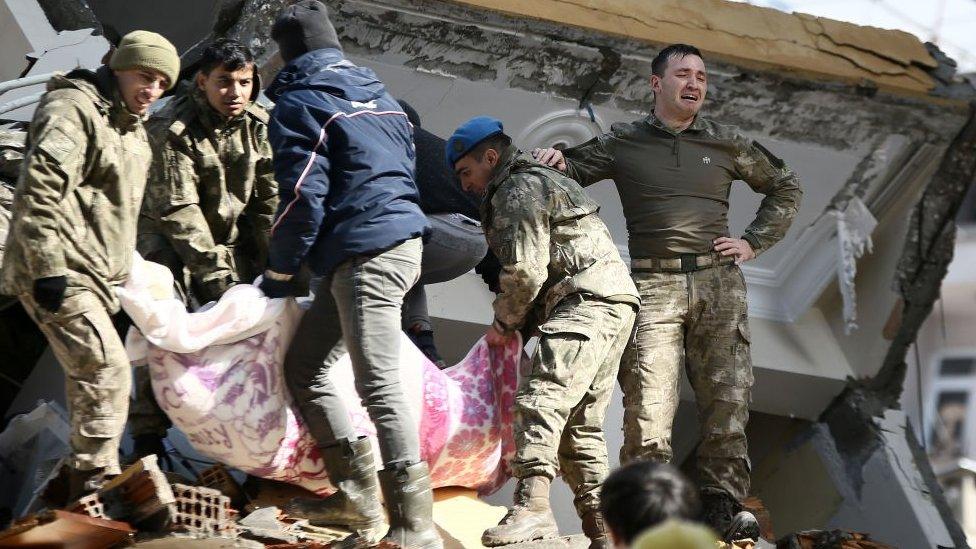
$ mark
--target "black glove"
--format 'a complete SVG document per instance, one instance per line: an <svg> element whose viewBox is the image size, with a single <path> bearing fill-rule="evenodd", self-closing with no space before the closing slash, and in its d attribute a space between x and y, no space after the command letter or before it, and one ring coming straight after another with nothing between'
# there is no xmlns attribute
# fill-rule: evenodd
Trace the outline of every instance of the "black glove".
<svg viewBox="0 0 976 549"><path fill-rule="evenodd" d="M480 275L489 288L494 293L500 293L499 277L502 267L498 258L490 249L482 260L475 268L475 272Z"/></svg>
<svg viewBox="0 0 976 549"><path fill-rule="evenodd" d="M67 280L66 276L56 276L36 279L33 284L33 297L36 303L41 307L53 313L58 311L62 306L67 285Z"/></svg>
<svg viewBox="0 0 976 549"><path fill-rule="evenodd" d="M283 281L277 280L273 280L265 276L262 280L259 286L260 290L269 298L281 298L295 295L295 287L292 280Z"/></svg>

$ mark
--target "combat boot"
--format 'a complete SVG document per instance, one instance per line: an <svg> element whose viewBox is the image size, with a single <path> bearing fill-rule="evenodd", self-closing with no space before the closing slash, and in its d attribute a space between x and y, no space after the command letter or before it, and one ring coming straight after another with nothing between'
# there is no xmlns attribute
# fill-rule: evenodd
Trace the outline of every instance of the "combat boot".
<svg viewBox="0 0 976 549"><path fill-rule="evenodd" d="M104 468L97 468L89 470L81 470L69 467L67 471L68 485L68 492L67 503L76 502L80 498L96 491L115 476L107 474Z"/></svg>
<svg viewBox="0 0 976 549"><path fill-rule="evenodd" d="M589 549L611 549L613 545L610 539L605 522L599 510L595 509L591 509L582 515L582 529L584 533L590 541Z"/></svg>
<svg viewBox="0 0 976 549"><path fill-rule="evenodd" d="M531 476L519 480L514 497L514 504L497 526L487 529L482 535L482 543L487 546L497 546L559 536L558 529L549 503L550 479L543 476Z"/></svg>
<svg viewBox="0 0 976 549"><path fill-rule="evenodd" d="M414 464L380 471L379 478L390 520L389 531L380 543L380 547L391 549L443 549L443 544L432 518L433 495L427 462L422 461Z"/></svg>
<svg viewBox="0 0 976 549"><path fill-rule="evenodd" d="M726 492L709 490L701 494L702 509L701 514L701 521L710 527L721 536L722 540L728 543L744 539L758 540L760 533L759 522L751 512L744 510L743 506L732 496Z"/></svg>
<svg viewBox="0 0 976 549"><path fill-rule="evenodd" d="M383 510L379 501L379 490L370 441L363 437L352 442L342 439L338 444L319 448L331 483L339 490L326 498L294 498L285 507L285 512L291 515L308 519L311 524L318 526L341 526L353 531L357 545L370 546L375 545L386 531Z"/></svg>

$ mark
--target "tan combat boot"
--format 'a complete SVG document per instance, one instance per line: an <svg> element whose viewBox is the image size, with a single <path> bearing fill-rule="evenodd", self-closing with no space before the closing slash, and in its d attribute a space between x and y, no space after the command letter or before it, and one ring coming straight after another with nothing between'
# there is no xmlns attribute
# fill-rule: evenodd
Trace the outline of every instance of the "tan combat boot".
<svg viewBox="0 0 976 549"><path fill-rule="evenodd" d="M582 515L582 529L584 533L590 541L589 549L612 549L612 544L603 517L599 510L595 509L591 509Z"/></svg>
<svg viewBox="0 0 976 549"><path fill-rule="evenodd" d="M339 490L326 498L294 498L284 508L289 515L308 519L315 526L341 526L353 531L356 544L367 546L375 545L383 536L387 528L382 507L379 501L379 489L370 441L364 437L351 442L342 439L339 444L319 448L332 484Z"/></svg>
<svg viewBox="0 0 976 549"><path fill-rule="evenodd" d="M549 504L550 479L543 476L533 476L519 480L514 497L514 505L496 527L489 528L483 534L482 543L487 546L497 546L559 536L558 529Z"/></svg>

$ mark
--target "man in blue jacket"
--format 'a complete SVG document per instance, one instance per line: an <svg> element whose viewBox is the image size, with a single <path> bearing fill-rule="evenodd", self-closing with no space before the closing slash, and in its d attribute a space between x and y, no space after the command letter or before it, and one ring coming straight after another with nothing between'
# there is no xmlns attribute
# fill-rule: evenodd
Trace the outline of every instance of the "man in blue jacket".
<svg viewBox="0 0 976 549"><path fill-rule="evenodd" d="M284 361L285 379L310 431L318 443L330 480L339 490L325 499L294 500L287 511L321 524L346 526L356 533L349 544L438 549L443 546L431 519L432 495L427 464L420 459L418 431L398 379L402 298L419 278L423 237L430 228L419 206L414 177L415 162L412 129L405 114L371 70L357 66L345 59L325 6L316 0L303 0L284 9L271 30L285 64L266 93L276 104L268 127L280 203L270 242L269 265L260 288L271 298L293 294L292 279L303 263L323 278L313 303L302 319ZM336 322L352 363L357 391L376 428L384 467L377 477L368 438L358 438L328 372L339 352ZM377 479L389 509L390 527L383 539L384 519L377 489Z"/></svg>

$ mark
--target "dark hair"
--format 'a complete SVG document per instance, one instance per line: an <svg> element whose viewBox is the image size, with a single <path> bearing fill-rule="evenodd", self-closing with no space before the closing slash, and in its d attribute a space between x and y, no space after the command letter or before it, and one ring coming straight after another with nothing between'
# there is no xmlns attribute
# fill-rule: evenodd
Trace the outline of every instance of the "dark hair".
<svg viewBox="0 0 976 549"><path fill-rule="evenodd" d="M248 65L254 65L254 60L251 51L239 41L231 39L219 39L204 50L199 62L199 69L201 73L208 74L216 68L221 67L231 72L243 69Z"/></svg>
<svg viewBox="0 0 976 549"><path fill-rule="evenodd" d="M608 476L602 487L600 508L607 526L620 541L630 545L639 533L668 519L694 520L697 516L699 507L698 497L692 484L675 468L671 465L646 461L641 461L619 468Z"/></svg>
<svg viewBox="0 0 976 549"><path fill-rule="evenodd" d="M488 149L494 149L500 153L512 143L511 137L504 133L498 133L485 138L476 145L471 150L468 154L474 155L476 160L480 161Z"/></svg>
<svg viewBox="0 0 976 549"><path fill-rule="evenodd" d="M663 78L669 61L673 59L680 59L690 55L697 56L703 58L700 50L692 45L680 44L672 44L662 49L652 61L651 65L652 69L652 74Z"/></svg>

